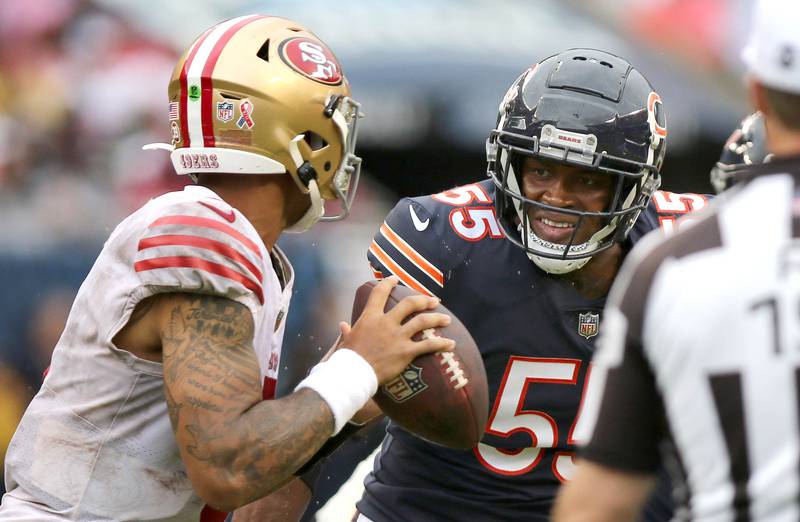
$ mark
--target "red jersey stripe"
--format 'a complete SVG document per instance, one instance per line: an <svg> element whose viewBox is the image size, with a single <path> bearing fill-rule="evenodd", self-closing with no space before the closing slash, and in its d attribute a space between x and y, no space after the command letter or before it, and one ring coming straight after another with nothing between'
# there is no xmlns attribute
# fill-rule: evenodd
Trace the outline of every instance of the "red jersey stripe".
<svg viewBox="0 0 800 522"><path fill-rule="evenodd" d="M256 294L261 304L265 303L262 288L259 284L248 277L223 265L199 258L187 256L167 256L139 261L134 264L134 268L136 272L140 272L164 268L194 268L208 272L238 282Z"/></svg>
<svg viewBox="0 0 800 522"><path fill-rule="evenodd" d="M212 27L199 37L184 63L180 76L180 120L182 140L186 147L191 146L188 125L188 83L187 85L188 70L197 52L205 40L215 27Z"/></svg>
<svg viewBox="0 0 800 522"><path fill-rule="evenodd" d="M207 505L206 504L201 512L199 522L223 522L227 519L228 513L221 512Z"/></svg>
<svg viewBox="0 0 800 522"><path fill-rule="evenodd" d="M183 225L201 227L214 229L223 232L236 239L260 258L258 259L264 259L258 246L246 236L237 230L225 224L213 219L191 216L174 215L172 216L165 216L156 220L150 224L148 228L167 225Z"/></svg>
<svg viewBox="0 0 800 522"><path fill-rule="evenodd" d="M426 288L392 259L374 240L369 249L369 250L392 274L397 275L402 282L407 286L425 295L431 296L435 295Z"/></svg>
<svg viewBox="0 0 800 522"><path fill-rule="evenodd" d="M227 244L209 238L187 235L163 235L141 239L138 245L138 251L161 246L183 246L196 247L216 252L243 265L256 277L259 282L263 282L263 277L261 271L254 265L241 253Z"/></svg>
<svg viewBox="0 0 800 522"><path fill-rule="evenodd" d="M275 394L277 382L276 378L268 377L264 377L264 380L262 390L262 396L263 400L271 400L275 398Z"/></svg>
<svg viewBox="0 0 800 522"><path fill-rule="evenodd" d="M204 144L205 147L215 147L215 142L213 123L213 87L211 77L219 57L224 48L236 32L246 25L252 22L267 17L262 15L254 15L238 22L228 29L218 40L211 51L203 67L201 74L201 121Z"/></svg>

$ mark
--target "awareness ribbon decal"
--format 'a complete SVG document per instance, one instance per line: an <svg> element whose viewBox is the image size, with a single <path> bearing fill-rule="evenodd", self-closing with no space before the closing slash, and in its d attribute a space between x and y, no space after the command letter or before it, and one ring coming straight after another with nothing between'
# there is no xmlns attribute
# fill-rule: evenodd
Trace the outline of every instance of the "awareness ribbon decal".
<svg viewBox="0 0 800 522"><path fill-rule="evenodd" d="M245 99L240 102L239 107L241 112L241 116L237 121L237 127L242 128L246 125L248 129L254 127L254 122L252 118L251 114L253 110L253 104L249 100Z"/></svg>

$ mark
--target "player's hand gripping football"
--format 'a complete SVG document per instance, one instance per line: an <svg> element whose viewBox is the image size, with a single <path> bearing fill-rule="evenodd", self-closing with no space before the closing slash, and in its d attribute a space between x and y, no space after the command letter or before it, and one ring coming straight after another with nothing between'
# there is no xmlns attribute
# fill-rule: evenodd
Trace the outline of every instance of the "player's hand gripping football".
<svg viewBox="0 0 800 522"><path fill-rule="evenodd" d="M451 320L446 314L425 312L435 308L440 303L437 298L419 295L406 297L390 310L384 314L385 306L393 288L398 284L398 279L392 276L378 283L371 292L362 314L351 328L346 327L346 323L341 326L342 333L339 345L350 349L361 355L373 368L377 376L378 382L382 384L395 377L413 360L421 354L439 351L453 351L455 344L453 340L433 336L416 341L411 338L418 333L429 328L438 328L447 326ZM416 313L413 317L406 321L409 316Z"/></svg>

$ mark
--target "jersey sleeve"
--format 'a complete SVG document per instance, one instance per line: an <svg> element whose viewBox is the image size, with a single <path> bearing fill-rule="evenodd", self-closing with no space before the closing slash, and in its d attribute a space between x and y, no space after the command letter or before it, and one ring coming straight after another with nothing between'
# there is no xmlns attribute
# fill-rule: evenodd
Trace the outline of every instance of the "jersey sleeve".
<svg viewBox="0 0 800 522"><path fill-rule="evenodd" d="M707 208L709 203L713 196L701 194L689 193L675 193L658 189L653 195L650 202L655 209L657 215L659 228L663 229L668 236L680 229L682 225L696 220L696 214Z"/></svg>
<svg viewBox="0 0 800 522"><path fill-rule="evenodd" d="M661 461L660 446L666 435L666 423L663 404L653 370L645 354L642 334L646 302L656 266L646 254L642 255L624 267L609 298L603 321L603 330L598 341L598 349L592 361L593 365L581 420L574 435L580 443L586 443L580 453L583 458L614 468L635 472L656 473ZM634 254L639 254L646 249L641 249Z"/></svg>
<svg viewBox="0 0 800 522"><path fill-rule="evenodd" d="M188 292L218 295L240 302L254 311L264 303L263 275L264 258L267 254L260 239L249 224L221 200L215 200L212 205L201 201L185 201L157 207L148 214L145 227L138 240L133 266L141 284L152 293L173 292Z"/></svg>
<svg viewBox="0 0 800 522"><path fill-rule="evenodd" d="M368 260L375 276L380 279L392 275L397 275L403 284L423 294L440 296L445 282L443 266L443 235L446 231L442 229L444 219L440 219L435 207L423 198L405 198L398 203L388 215L375 235L368 251Z"/></svg>

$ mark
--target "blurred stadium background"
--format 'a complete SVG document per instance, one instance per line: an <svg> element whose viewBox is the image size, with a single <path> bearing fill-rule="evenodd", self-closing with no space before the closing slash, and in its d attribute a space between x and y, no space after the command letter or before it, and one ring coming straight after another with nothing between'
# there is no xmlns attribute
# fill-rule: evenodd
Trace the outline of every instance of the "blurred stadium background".
<svg viewBox="0 0 800 522"><path fill-rule="evenodd" d="M349 317L349 296L359 283L370 278L364 254L374 231L397 197L438 191L485 176L484 140L495 122L497 106L508 85L529 65L564 48L584 46L605 49L627 58L649 78L663 98L670 133L662 186L667 190L709 192L708 174L727 136L747 110L738 54L751 0L325 0L139 0L3 0L0 4L0 289L0 460L24 407L37 389L76 290L111 230L124 216L154 195L180 187L186 181L173 175L166 154L140 151L141 144L168 140L166 85L178 52L206 27L226 18L254 12L290 17L310 27L335 51L367 115L359 135L359 151L365 162L365 174L353 215L347 222L319 226L308 234L281 240L299 275L284 349L307 354L320 353L332 343L337 320Z"/></svg>

